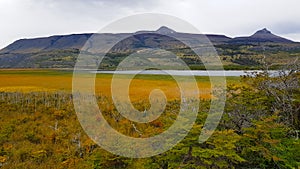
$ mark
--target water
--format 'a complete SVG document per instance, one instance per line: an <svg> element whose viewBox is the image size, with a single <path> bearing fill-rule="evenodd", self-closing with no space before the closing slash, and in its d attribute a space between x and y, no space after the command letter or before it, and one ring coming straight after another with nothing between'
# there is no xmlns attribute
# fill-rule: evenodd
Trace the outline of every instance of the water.
<svg viewBox="0 0 300 169"><path fill-rule="evenodd" d="M185 76L222 76L231 77L229 76L237 77L247 75L247 73L252 72L263 72L260 70L255 70L257 71L251 70L252 71L238 70L229 70L225 71L219 70L212 70L208 71L200 70L126 70L122 71L91 71L91 73L104 74L136 74L155 75L166 75ZM269 72L271 75L278 76L279 71L269 71Z"/></svg>

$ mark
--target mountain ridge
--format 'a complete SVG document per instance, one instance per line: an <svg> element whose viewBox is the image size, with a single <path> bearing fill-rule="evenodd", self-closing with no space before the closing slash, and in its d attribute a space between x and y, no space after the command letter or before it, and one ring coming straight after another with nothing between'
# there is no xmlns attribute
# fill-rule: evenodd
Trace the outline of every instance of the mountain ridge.
<svg viewBox="0 0 300 169"><path fill-rule="evenodd" d="M273 34L265 28L261 30L259 30L251 36L241 37L236 37L232 38L225 35L219 34L198 34L190 33L178 32L165 26L161 26L161 27L154 31L138 31L134 33L102 33L104 34L92 33L73 34L65 35L55 35L47 37L31 38L20 39L12 43L0 50L0 53L8 53L15 52L13 53L26 52L24 53L37 52L43 50L60 49L69 48L67 49L77 48L77 49L81 48L88 39L93 35L114 36L118 37L124 35L128 35L148 33L156 33L166 35L171 34L175 34L175 36L187 36L187 38L191 38L197 36L205 36L214 44L227 42L230 43L249 43L262 42L285 43L297 43L292 41Z"/></svg>
<svg viewBox="0 0 300 169"><path fill-rule="evenodd" d="M277 35L275 35L270 31L266 28L264 28L262 29L257 31L253 34L251 36L245 37L237 37L232 39L232 42L240 43L244 42L245 43L249 42L251 43L256 42L260 43L263 42L280 43L295 43L294 41L281 37Z"/></svg>
<svg viewBox="0 0 300 169"><path fill-rule="evenodd" d="M163 26L153 31L139 31L132 33L90 33L63 35L57 35L45 37L26 39L20 39L0 50L0 68L62 68L74 66L77 57L80 51L84 51L91 52L95 54L105 52L105 48L101 50L94 47L101 46L107 46L110 53L110 57L106 63L107 67L113 67L117 64L117 60L124 57L126 53L129 54L145 48L155 48L168 49L186 59L189 64L198 65L197 60L192 51L183 43L179 39L188 40L196 45L199 40L207 45L214 45L219 55L224 56L223 60L226 64L241 65L259 65L258 55L259 57L262 50L282 52L291 51L300 51L300 43L289 40L273 34L272 32L265 28L257 31L252 35L245 37L236 37L232 38L225 35L209 34L199 34L178 32L165 26ZM111 48L110 45L116 42L119 42ZM285 56L278 56L278 58L284 58ZM120 43L118 39L123 39ZM291 56L295 56L294 52Z"/></svg>

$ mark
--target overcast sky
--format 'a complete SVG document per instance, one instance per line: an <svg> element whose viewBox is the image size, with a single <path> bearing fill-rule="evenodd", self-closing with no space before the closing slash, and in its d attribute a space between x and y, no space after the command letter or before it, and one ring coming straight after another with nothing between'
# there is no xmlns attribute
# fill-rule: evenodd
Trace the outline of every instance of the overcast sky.
<svg viewBox="0 0 300 169"><path fill-rule="evenodd" d="M276 34L290 39L300 41L300 0L0 0L0 17L1 21L0 30L0 48L4 47L18 39L25 38L41 37L55 35L78 33L96 32L103 27L113 21L123 17L135 14L147 12L169 14L187 21L199 29L202 33L209 33L224 34L231 37L238 36L247 36L254 33L257 29L267 28Z"/></svg>

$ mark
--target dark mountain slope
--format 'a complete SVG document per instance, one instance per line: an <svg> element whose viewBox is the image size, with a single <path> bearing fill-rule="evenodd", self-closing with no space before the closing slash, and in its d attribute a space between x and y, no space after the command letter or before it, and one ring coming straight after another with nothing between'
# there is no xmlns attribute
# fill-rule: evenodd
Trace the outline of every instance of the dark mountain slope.
<svg viewBox="0 0 300 169"><path fill-rule="evenodd" d="M199 42L204 46L211 42L213 44L226 65L243 66L258 66L263 53L270 53L271 60L279 63L284 60L285 61L296 56L300 55L300 44L273 34L266 29L259 30L254 34L248 37L243 37L231 38L224 35L216 35L212 34L208 35L200 34L181 33L164 26L155 31L140 31L133 33L120 33L114 34L110 33L96 34L78 34L54 36L39 38L17 40L0 51L0 68L73 68L80 50L87 51L96 54L107 52L109 50L111 54L108 55L105 64L108 68L116 66L120 60L130 53L147 48L154 48L167 49L172 52L178 54L189 65L197 66L201 63L193 53L182 41L188 41L193 45L199 46ZM122 41L118 42L121 38Z"/></svg>
<svg viewBox="0 0 300 169"><path fill-rule="evenodd" d="M258 31L252 35L248 37L240 37L234 38L229 42L232 43L294 43L293 41L286 39L276 35L272 34L271 31L270 31L265 28L263 29Z"/></svg>
<svg viewBox="0 0 300 169"><path fill-rule="evenodd" d="M27 39L21 39L16 41L0 51L0 53L31 53L44 51L49 50L68 49L77 48L77 49L81 48L92 34L74 34L72 35L64 35L47 37L43 38Z"/></svg>

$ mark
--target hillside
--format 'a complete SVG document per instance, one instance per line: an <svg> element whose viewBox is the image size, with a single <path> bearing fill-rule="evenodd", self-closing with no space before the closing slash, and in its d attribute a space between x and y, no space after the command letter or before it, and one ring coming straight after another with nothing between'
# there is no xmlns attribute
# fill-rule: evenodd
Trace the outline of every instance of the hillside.
<svg viewBox="0 0 300 169"><path fill-rule="evenodd" d="M227 69L255 69L262 65L262 58L267 58L266 61L272 63L274 67L293 60L300 55L300 44L273 34L269 30L265 29L260 30L248 37L241 37L231 38L224 35L217 35L211 34L207 35L201 34L194 34L178 32L167 27L163 26L155 31L140 31L133 33L122 33L114 34L110 33L98 34L82 34L62 35L30 39L20 39L0 50L0 68L70 68L74 67L75 62L80 50L95 54L103 53L109 50L109 52L103 60L102 69L114 69L123 58L137 51L149 48L158 48L167 50L173 52L182 59L193 69L203 69L203 65L199 59L185 44L178 40L187 40L192 43L199 41L205 45L210 41L215 46L217 51L221 58L223 63ZM110 44L117 42L118 39L125 39L110 48ZM90 37L92 40L85 44ZM101 49L96 47L101 45Z"/></svg>
<svg viewBox="0 0 300 169"><path fill-rule="evenodd" d="M268 42L271 43L293 43L293 41L289 40L273 34L273 33L265 28L263 29L258 31L252 35L248 37L240 37L234 38L229 42L232 43L259 43L257 42L264 43Z"/></svg>

